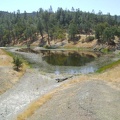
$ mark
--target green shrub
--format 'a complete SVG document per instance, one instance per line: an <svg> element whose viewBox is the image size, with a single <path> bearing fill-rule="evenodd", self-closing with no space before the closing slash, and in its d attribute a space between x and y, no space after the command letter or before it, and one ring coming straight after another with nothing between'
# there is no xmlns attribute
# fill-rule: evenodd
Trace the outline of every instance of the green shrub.
<svg viewBox="0 0 120 120"><path fill-rule="evenodd" d="M23 63L21 59L17 56L15 56L14 58L13 56L13 61L14 67L16 71L19 71L22 66L22 62Z"/></svg>
<svg viewBox="0 0 120 120"><path fill-rule="evenodd" d="M94 36L88 36L85 40L85 42L90 42L94 40Z"/></svg>

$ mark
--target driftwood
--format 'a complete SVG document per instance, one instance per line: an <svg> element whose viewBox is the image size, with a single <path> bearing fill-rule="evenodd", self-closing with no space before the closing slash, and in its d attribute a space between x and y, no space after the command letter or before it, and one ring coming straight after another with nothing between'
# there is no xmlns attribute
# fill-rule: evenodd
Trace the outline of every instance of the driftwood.
<svg viewBox="0 0 120 120"><path fill-rule="evenodd" d="M63 78L59 78L55 79L57 82L61 82L73 77L74 76L70 76L70 77Z"/></svg>

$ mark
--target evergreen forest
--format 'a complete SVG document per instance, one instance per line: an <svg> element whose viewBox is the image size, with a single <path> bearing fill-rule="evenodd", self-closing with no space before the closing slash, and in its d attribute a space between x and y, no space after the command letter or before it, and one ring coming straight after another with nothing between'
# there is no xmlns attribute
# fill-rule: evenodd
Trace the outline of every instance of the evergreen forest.
<svg viewBox="0 0 120 120"><path fill-rule="evenodd" d="M120 38L120 16L114 15L114 16L109 13L107 14L103 14L101 10L97 13L94 12L94 10L91 12L84 12L79 9L75 9L73 8L70 10L65 10L59 7L55 13L52 9L52 5L48 10L43 10L41 7L37 12L27 13L25 10L22 14L19 9L15 12L11 13L3 11L0 11L0 46L5 46L14 45L17 43L23 42L24 41L29 40L29 41L28 45L35 41L39 39L38 36L41 36L40 41L44 41L45 38L50 46L50 41L59 39L62 40L67 39L72 41L76 41L80 36L80 34L84 34L87 36L89 36L89 40L98 39L98 42L103 43L112 43L116 37ZM94 35L95 37L96 38L91 38L90 35Z"/></svg>

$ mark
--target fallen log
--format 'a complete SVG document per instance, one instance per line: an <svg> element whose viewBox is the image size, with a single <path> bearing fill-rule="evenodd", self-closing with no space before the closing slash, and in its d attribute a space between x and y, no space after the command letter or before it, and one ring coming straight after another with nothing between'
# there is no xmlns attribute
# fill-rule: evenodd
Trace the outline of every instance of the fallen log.
<svg viewBox="0 0 120 120"><path fill-rule="evenodd" d="M61 82L73 77L74 76L70 76L70 77L63 78L59 78L55 79L57 82Z"/></svg>

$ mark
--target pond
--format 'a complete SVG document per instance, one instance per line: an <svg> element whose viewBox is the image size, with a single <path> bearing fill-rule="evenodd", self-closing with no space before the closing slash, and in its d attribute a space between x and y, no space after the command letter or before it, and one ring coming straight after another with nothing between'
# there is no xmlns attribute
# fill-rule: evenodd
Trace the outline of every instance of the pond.
<svg viewBox="0 0 120 120"><path fill-rule="evenodd" d="M46 52L45 54L42 50L43 55L44 54L46 55L43 57L43 61L44 59L48 64L56 66L81 66L85 65L85 64L90 62L94 60L95 59L94 56L88 54L88 55L83 53L79 54L78 52L62 52L64 51L60 52L56 52L48 51L44 51Z"/></svg>
<svg viewBox="0 0 120 120"><path fill-rule="evenodd" d="M94 72L97 68L96 66L91 63L95 60L95 59L99 57L100 54L98 54L91 52L72 51L60 51L43 50L41 51L40 52L40 53L42 57L43 64L42 67L42 71L46 71L47 72L52 73L52 72L56 74L64 73L69 74L76 74L83 73L85 74Z"/></svg>

